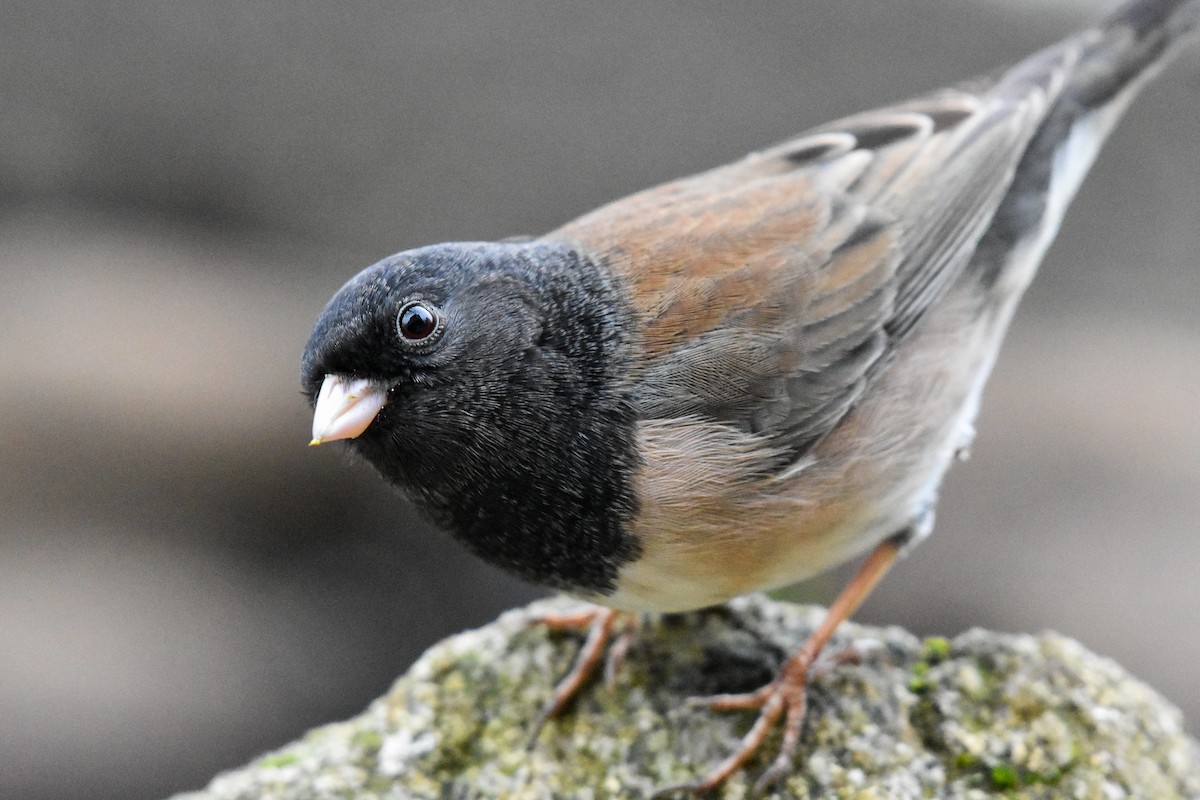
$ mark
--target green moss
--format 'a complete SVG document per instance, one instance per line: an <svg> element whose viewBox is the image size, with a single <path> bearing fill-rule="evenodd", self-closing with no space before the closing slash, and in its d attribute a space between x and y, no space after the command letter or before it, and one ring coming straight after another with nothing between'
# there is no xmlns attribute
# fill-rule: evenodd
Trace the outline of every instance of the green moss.
<svg viewBox="0 0 1200 800"><path fill-rule="evenodd" d="M740 688L776 650L788 651L825 617L823 610L793 609L750 597L726 609L649 621L614 690L596 681L569 712L549 723L532 752L525 750L530 724L579 649L577 637L550 635L511 617L497 628L466 634L430 651L384 700L357 720L317 730L289 750L265 756L249 769L217 779L208 793L186 800L299 800L401 796L422 800L457 797L527 800L586 795L598 800L642 796L657 787L695 778L728 754L752 722L752 716L686 712L683 699L699 689ZM1200 778L1191 767L1194 749L1167 708L1110 664L1060 640L970 633L949 642L936 637L922 641L890 629L871 631L896 657L833 673L820 687L788 791L798 797L879 798L893 796L896 774L912 775L924 796L1039 798L1100 797L1099 788L1111 783L1130 787L1134 797L1200 797ZM742 797L779 744L775 730L758 758L732 778L724 796ZM788 634L765 648L755 639ZM1093 707L1106 709L1099 726Z"/></svg>
<svg viewBox="0 0 1200 800"><path fill-rule="evenodd" d="M362 729L355 732L351 739L352 746L369 756L373 756L378 753L382 745L382 736L378 731L370 729Z"/></svg>
<svg viewBox="0 0 1200 800"><path fill-rule="evenodd" d="M943 717L940 710L934 701L926 695L922 695L909 713L909 721L913 728L918 734L925 748L931 752L936 753L944 753L946 744L941 728Z"/></svg>
<svg viewBox="0 0 1200 800"><path fill-rule="evenodd" d="M1069 765L1063 770L1054 769L1044 773L1039 773L1021 769L1009 764L997 764L987 771L987 778L992 787L999 790L1009 790L1036 785L1052 786L1059 784L1073 765ZM964 762L964 769L969 772L982 766L978 760L969 756Z"/></svg>
<svg viewBox="0 0 1200 800"><path fill-rule="evenodd" d="M1029 773L1026 777L1026 783L1033 784L1054 785L1060 782L1064 776L1070 769L1073 763L1063 770L1053 770L1045 774Z"/></svg>
<svg viewBox="0 0 1200 800"><path fill-rule="evenodd" d="M935 664L945 660L949 658L951 650L950 643L946 638L938 636L925 638L923 645L924 658L928 662Z"/></svg>
<svg viewBox="0 0 1200 800"><path fill-rule="evenodd" d="M1018 773L1012 766L1005 764L999 764L992 767L989 773L989 778L991 783L995 788L1004 790L1016 788L1021 782Z"/></svg>
<svg viewBox="0 0 1200 800"><path fill-rule="evenodd" d="M954 765L958 770L965 771L978 769L981 765L980 759L976 756L967 752L958 752L954 758Z"/></svg>
<svg viewBox="0 0 1200 800"><path fill-rule="evenodd" d="M929 668L929 664L923 661L918 661L913 665L908 683L908 689L913 693L918 694L923 692L930 688L930 684L927 679Z"/></svg>
<svg viewBox="0 0 1200 800"><path fill-rule="evenodd" d="M946 660L950 653L950 644L944 637L930 637L924 640L921 659L914 663L908 683L908 689L914 693L921 693L930 689L932 684L928 677L930 668Z"/></svg>
<svg viewBox="0 0 1200 800"><path fill-rule="evenodd" d="M257 766L266 769L278 768L292 765L298 762L299 758L294 753L288 752L281 752L268 755L258 760Z"/></svg>

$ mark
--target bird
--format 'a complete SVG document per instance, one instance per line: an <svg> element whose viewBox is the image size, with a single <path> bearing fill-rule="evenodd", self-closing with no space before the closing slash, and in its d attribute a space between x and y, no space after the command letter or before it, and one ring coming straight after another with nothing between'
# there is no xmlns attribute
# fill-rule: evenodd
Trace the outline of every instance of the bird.
<svg viewBox="0 0 1200 800"><path fill-rule="evenodd" d="M841 622L851 616L892 565L932 532L939 487L948 469L969 448L981 395L1010 321L1098 151L1135 96L1198 26L1200 0L1131 0L1092 26L994 73L830 123L734 162L618 199L541 236L432 245L396 253L349 278L321 312L303 352L300 382L313 410L312 445L343 440L435 523L478 556L529 582L593 603L581 614L544 620L552 626L587 626L589 636L534 729L563 710L600 664L607 645L631 632L630 614L688 611L796 582L858 557L861 565L802 648L782 662L776 678L756 692L707 698L710 708L757 710L758 717L733 753L696 782L661 790L702 792L718 787L762 748L772 730L782 726L781 746L755 787L766 790L791 770L801 738L808 672Z"/></svg>

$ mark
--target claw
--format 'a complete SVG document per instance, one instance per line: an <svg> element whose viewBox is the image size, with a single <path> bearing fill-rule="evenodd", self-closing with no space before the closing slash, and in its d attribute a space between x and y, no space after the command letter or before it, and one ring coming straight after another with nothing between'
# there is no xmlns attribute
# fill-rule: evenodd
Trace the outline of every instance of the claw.
<svg viewBox="0 0 1200 800"><path fill-rule="evenodd" d="M703 794L716 789L758 752L771 731L783 718L781 743L778 753L753 786L752 795L759 796L783 779L792 771L799 746L807 705L806 695L809 678L823 673L828 667L823 664L814 670L814 664L840 623L852 614L898 557L899 546L890 539L877 546L850 582L831 606L826 617L800 649L784 662L775 680L754 693L718 695L687 700L690 706L702 705L714 710L758 710L758 717L735 751L698 782L668 786L652 793L652 800L682 793ZM831 666L859 660L862 654L852 647L830 658Z"/></svg>
<svg viewBox="0 0 1200 800"><path fill-rule="evenodd" d="M555 631L588 629L587 637L568 673L561 679L534 724L526 748L532 750L547 722L562 713L576 697L584 685L594 676L599 665L604 660L606 682L611 683L615 678L616 671L624 661L636 633L636 619L625 623L605 658L605 650L611 640L619 617L624 613L612 609L597 606L577 613L561 615L547 615L534 620L534 624L542 624Z"/></svg>
<svg viewBox="0 0 1200 800"><path fill-rule="evenodd" d="M734 694L722 694L706 696L688 697L685 704L690 708L705 708L715 711L726 711L753 710L761 708L765 702L768 694L772 691L774 683L767 685L752 693Z"/></svg>
<svg viewBox="0 0 1200 800"><path fill-rule="evenodd" d="M780 750L776 758L755 784L753 794L760 794L786 775L791 769L799 742L806 706L807 657L803 649L786 662L778 678L757 692L743 695L721 695L711 698L710 708L717 710L744 710L758 708L759 714L751 729L746 733L737 749L699 782L671 787L663 791L667 794L686 792L701 794L711 791L719 786L756 754L774 727L784 718L784 732Z"/></svg>
<svg viewBox="0 0 1200 800"><path fill-rule="evenodd" d="M621 631L615 638L607 653L604 670L604 680L606 687L611 688L615 686L617 674L626 661L629 652L636 641L640 626L639 617L630 614Z"/></svg>

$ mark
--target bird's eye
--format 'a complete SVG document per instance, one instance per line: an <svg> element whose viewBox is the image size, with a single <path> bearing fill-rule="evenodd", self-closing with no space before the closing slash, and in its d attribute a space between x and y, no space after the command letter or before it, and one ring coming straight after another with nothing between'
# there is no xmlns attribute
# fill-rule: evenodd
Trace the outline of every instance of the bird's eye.
<svg viewBox="0 0 1200 800"><path fill-rule="evenodd" d="M443 319L439 311L429 303L419 300L410 300L403 304L397 316L396 326L399 334L404 341L411 345L429 345L440 335Z"/></svg>

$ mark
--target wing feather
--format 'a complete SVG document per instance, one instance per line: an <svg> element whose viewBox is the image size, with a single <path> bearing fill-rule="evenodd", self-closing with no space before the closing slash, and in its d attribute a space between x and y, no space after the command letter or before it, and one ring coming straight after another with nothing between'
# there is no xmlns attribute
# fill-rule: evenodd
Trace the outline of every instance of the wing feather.
<svg viewBox="0 0 1200 800"><path fill-rule="evenodd" d="M837 425L966 265L1010 185L1015 168L1078 54L1070 41L1033 57L982 87L949 89L887 109L846 118L726 166L641 192L590 213L547 235L605 260L625 283L639 321L642 357L637 401L644 418L701 417L767 436L794 459Z"/></svg>

